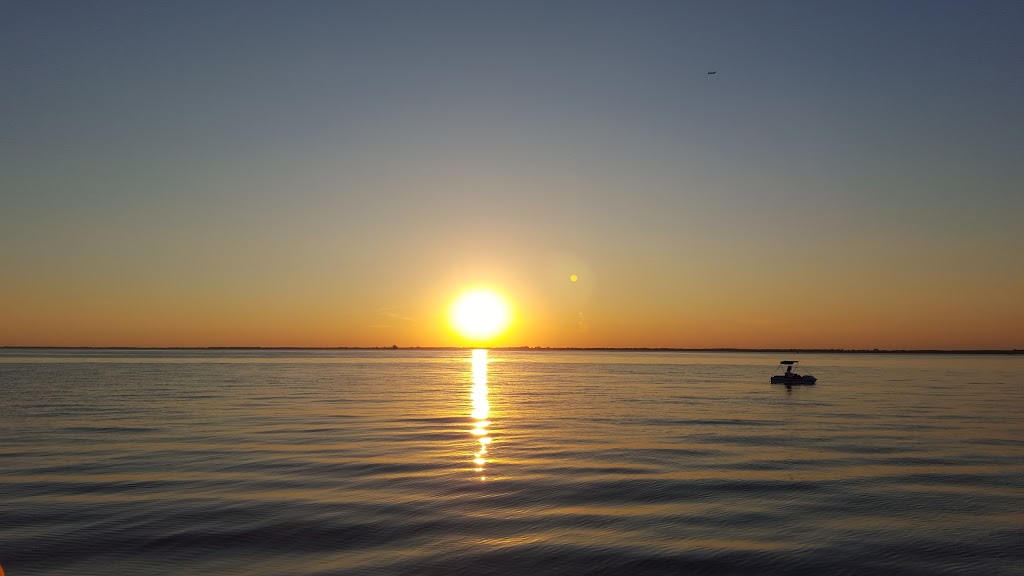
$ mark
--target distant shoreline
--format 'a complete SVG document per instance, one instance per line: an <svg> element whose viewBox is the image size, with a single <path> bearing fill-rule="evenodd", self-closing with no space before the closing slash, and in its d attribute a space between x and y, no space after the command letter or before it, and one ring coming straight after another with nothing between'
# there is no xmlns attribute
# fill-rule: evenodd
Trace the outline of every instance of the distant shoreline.
<svg viewBox="0 0 1024 576"><path fill-rule="evenodd" d="M954 349L824 349L784 348L681 348L659 347L537 347L522 346L518 347L485 347L489 350L504 351L586 351L609 352L690 352L713 353L775 353L798 354L823 353L834 354L894 354L935 355L1024 355L1024 349L993 350L975 349L958 350ZM411 350L444 351L472 350L480 347L468 346L461 347L415 346L404 347L392 346L366 347L220 347L216 346L204 347L142 347L120 346L0 346L0 350L135 350L172 351L207 350L212 351L223 350L227 351L234 350L296 351L367 350Z"/></svg>

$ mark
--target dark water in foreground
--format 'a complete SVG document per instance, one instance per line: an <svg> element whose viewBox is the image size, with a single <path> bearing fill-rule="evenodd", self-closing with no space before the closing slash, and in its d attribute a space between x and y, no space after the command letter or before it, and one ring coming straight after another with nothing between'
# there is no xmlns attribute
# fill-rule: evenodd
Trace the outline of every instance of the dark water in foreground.
<svg viewBox="0 0 1024 576"><path fill-rule="evenodd" d="M758 354L491 352L487 365L464 352L388 351L6 351L0 361L0 563L9 575L621 574L1022 574L1024 565L1024 357L801 355L820 384L791 390L767 383L778 357Z"/></svg>

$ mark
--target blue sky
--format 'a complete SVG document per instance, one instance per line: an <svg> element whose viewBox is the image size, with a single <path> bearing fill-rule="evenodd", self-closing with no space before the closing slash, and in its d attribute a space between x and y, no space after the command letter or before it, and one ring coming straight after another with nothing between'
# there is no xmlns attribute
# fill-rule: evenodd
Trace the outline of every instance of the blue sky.
<svg viewBox="0 0 1024 576"><path fill-rule="evenodd" d="M1023 6L1017 2L786 2L532 2L66 3L6 2L0 6L0 122L5 136L0 142L0 261L8 271L0 344L301 345L447 344L452 339L436 328L448 294L474 282L496 285L518 304L521 321L510 342L538 345L737 345L855 347L1022 347L1022 213ZM765 335L779 309L816 318L817 329ZM581 281L568 288L565 277L582 269Z"/></svg>

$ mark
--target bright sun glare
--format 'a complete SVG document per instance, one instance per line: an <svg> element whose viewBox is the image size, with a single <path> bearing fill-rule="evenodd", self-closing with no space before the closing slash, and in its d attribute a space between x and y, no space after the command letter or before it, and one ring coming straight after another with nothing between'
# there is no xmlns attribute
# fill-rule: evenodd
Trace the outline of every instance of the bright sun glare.
<svg viewBox="0 0 1024 576"><path fill-rule="evenodd" d="M452 307L451 319L454 330L464 338L475 341L485 341L496 337L503 333L509 325L510 317L509 307L503 298L494 291L479 289L467 292L458 297Z"/></svg>

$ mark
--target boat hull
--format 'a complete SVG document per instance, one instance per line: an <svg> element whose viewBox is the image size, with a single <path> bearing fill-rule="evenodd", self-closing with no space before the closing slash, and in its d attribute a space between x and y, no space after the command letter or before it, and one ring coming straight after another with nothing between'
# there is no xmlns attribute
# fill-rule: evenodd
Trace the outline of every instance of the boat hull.
<svg viewBox="0 0 1024 576"><path fill-rule="evenodd" d="M776 376L772 376L770 382L774 384L801 385L812 385L816 383L816 378L812 376L807 375L800 377L778 375Z"/></svg>

